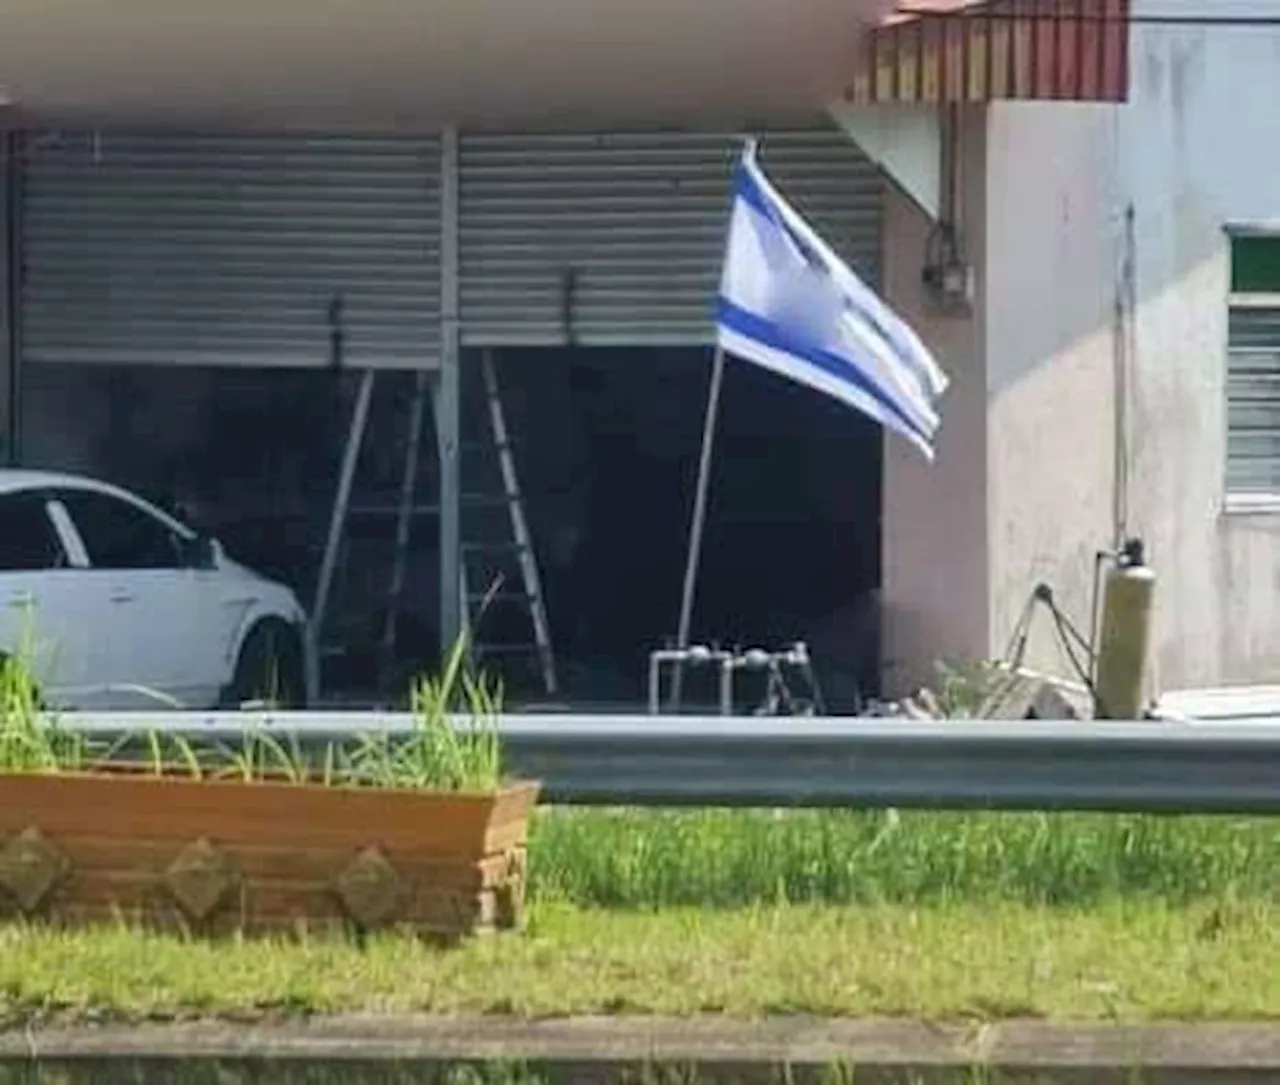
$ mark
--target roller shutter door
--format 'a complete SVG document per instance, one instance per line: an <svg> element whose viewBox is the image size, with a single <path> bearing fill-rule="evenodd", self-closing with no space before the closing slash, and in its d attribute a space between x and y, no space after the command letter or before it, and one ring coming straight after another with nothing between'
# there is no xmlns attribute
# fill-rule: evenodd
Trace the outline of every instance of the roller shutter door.
<svg viewBox="0 0 1280 1085"><path fill-rule="evenodd" d="M687 345L710 341L712 304L725 241L731 171L743 141L732 133L513 135L463 133L460 143L460 300L464 342L476 345L529 345L573 343L585 345ZM881 179L875 167L844 134L830 128L761 134L761 162L784 194L866 279L877 282L881 234Z"/></svg>
<svg viewBox="0 0 1280 1085"><path fill-rule="evenodd" d="M335 323L341 330L346 365L403 368L436 363L439 343L439 151L436 139L370 138L339 135L180 135L105 132L44 134L30 138L25 158L23 333L27 362L273 366L322 366L330 363Z"/></svg>

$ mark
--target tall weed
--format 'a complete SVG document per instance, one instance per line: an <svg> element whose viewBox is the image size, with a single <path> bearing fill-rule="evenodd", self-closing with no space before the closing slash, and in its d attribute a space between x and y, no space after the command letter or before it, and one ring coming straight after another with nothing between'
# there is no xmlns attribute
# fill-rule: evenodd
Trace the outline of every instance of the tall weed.
<svg viewBox="0 0 1280 1085"><path fill-rule="evenodd" d="M34 657L34 641L29 633L25 633L17 654L0 658L0 771L21 772L46 772L71 771L81 767L86 757L87 744L82 736L64 730L44 718L43 705L31 661Z"/></svg>
<svg viewBox="0 0 1280 1085"><path fill-rule="evenodd" d="M375 731L326 747L318 764L314 752L303 750L294 735L273 734L265 725L247 726L237 742L209 744L157 730L131 735L102 757L91 758L85 737L59 727L43 713L31 668L21 658L0 660L0 772L66 772L108 767L112 761L126 762L158 775L239 780L246 783L270 781L336 786L479 792L495 790L503 779L503 760L497 722L502 710L501 686L469 668L466 642L461 637L453 648L440 677L422 677L411 688L413 727L409 734L393 736Z"/></svg>
<svg viewBox="0 0 1280 1085"><path fill-rule="evenodd" d="M354 782L384 787L407 787L454 791L488 791L500 785L503 773L501 744L496 725L502 709L502 687L468 668L466 639L460 637L453 647L440 677L423 676L411 688L411 711L415 725L410 736L393 738L382 732L361 736L350 756L347 769Z"/></svg>

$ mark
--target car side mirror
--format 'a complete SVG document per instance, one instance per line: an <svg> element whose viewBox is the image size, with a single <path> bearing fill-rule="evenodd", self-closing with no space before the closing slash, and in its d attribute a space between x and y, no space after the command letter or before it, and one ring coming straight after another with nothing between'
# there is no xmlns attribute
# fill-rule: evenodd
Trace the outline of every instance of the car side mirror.
<svg viewBox="0 0 1280 1085"><path fill-rule="evenodd" d="M193 536L186 544L186 557L188 566L195 569L207 570L216 568L221 550L220 544L214 537L203 533Z"/></svg>

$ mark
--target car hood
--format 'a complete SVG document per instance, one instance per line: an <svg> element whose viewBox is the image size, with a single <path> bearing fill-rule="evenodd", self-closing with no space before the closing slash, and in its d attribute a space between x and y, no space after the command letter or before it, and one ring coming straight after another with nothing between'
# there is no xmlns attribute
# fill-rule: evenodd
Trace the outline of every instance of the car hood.
<svg viewBox="0 0 1280 1085"><path fill-rule="evenodd" d="M219 557L218 564L219 570L235 577L266 583L275 583L267 577L253 569L231 558L224 553Z"/></svg>
<svg viewBox="0 0 1280 1085"><path fill-rule="evenodd" d="M290 599L297 603L295 594L287 585L232 559L224 553L220 557L218 565L219 571L230 577L257 585L263 588L288 595Z"/></svg>

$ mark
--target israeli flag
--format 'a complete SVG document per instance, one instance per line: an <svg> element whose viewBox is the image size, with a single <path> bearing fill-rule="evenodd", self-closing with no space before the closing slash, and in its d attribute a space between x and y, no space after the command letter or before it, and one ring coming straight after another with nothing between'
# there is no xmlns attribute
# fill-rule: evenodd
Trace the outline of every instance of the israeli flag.
<svg viewBox="0 0 1280 1085"><path fill-rule="evenodd" d="M821 391L849 405L910 440L931 460L940 419L935 405L949 382L918 336L883 303L778 194L757 164L754 142L749 142L736 171L731 221L717 305L717 344L723 351Z"/></svg>

